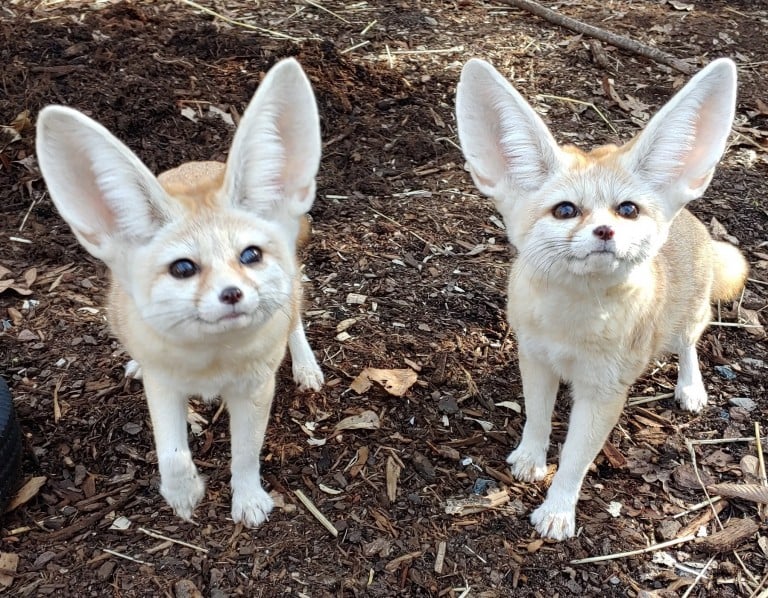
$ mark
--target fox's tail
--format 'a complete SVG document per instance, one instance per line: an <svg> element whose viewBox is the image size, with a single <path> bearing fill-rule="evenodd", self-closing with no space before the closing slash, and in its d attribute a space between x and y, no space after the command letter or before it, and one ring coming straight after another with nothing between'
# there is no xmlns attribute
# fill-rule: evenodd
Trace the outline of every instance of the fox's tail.
<svg viewBox="0 0 768 598"><path fill-rule="evenodd" d="M734 246L729 243L718 241L713 241L713 262L714 278L711 296L712 301L726 301L735 299L740 293L745 284L749 269L748 263L740 251Z"/></svg>

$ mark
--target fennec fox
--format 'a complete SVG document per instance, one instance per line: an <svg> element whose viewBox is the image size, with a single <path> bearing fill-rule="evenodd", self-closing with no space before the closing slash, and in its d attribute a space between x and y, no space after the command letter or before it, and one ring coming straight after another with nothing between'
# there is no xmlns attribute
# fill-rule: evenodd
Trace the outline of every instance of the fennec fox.
<svg viewBox="0 0 768 598"><path fill-rule="evenodd" d="M141 370L153 428L161 479L160 492L179 517L190 519L204 492L204 483L194 465L188 445L186 421L188 396L221 397L230 412L231 450L232 519L254 528L266 519L274 504L260 481L260 455L275 387L275 374L289 345L292 357L294 377L299 386L319 390L324 378L305 336L300 317L301 287L295 248L306 214L313 202L321 149L318 111L310 84L297 61L287 58L268 72L241 119L226 163L190 162L157 177L125 146L100 125L72 108L48 106L39 114L37 146L39 164L54 203L85 249L108 265L112 278L108 309L112 330L134 359L132 371Z"/></svg>
<svg viewBox="0 0 768 598"><path fill-rule="evenodd" d="M735 111L736 69L732 61L720 58L701 71L651 119L644 131L623 146L601 146L589 152L557 144L545 124L507 80L485 61L474 59L465 64L457 91L456 106L459 138L477 189L494 199L517 253L508 282L508 320L517 337L527 419L519 446L507 457L514 477L527 482L545 477L552 413L560 380L569 383L573 400L568 433L560 456L560 465L543 504L532 513L531 520L542 536L560 540L575 534L575 507L586 471L620 417L629 388L656 354L669 351L679 354L679 373L674 395L682 408L696 413L706 405L707 395L698 366L696 344L711 316L710 302L735 298L746 280L747 263L736 247L712 240L704 226L684 206L703 194L724 151Z"/></svg>

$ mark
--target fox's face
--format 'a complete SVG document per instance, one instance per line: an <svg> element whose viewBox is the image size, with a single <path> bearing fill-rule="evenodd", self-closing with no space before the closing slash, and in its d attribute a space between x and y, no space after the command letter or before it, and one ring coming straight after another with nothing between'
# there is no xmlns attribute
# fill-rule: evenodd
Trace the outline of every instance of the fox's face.
<svg viewBox="0 0 768 598"><path fill-rule="evenodd" d="M510 240L520 253L520 262L532 275L622 278L657 254L666 240L671 223L686 203L704 194L726 145L735 106L735 69L729 60L719 60L700 72L652 119L641 134L621 148L611 145L584 152L572 146L560 147L544 123L517 91L490 64L474 59L465 64L457 91L456 110L460 141L477 188L493 198L504 219Z"/></svg>
<svg viewBox="0 0 768 598"><path fill-rule="evenodd" d="M563 148L563 171L544 183L541 188L526 201L510 202L505 218L511 241L519 251L521 260L531 269L542 276L589 275L624 277L635 267L656 255L667 238L670 222L658 203L656 196L634 180L618 163L619 149L611 146L586 154L573 147Z"/></svg>
<svg viewBox="0 0 768 598"><path fill-rule="evenodd" d="M310 84L297 62L288 58L269 71L243 115L234 138L226 165L210 162L187 163L156 178L133 153L103 127L78 111L59 106L46 107L39 116L37 146L39 163L53 201L83 246L94 256L106 262L124 293L131 297L142 318L156 330L176 338L190 339L261 325L280 309L290 313L292 292L297 273L295 255L297 236L306 213L312 205L321 150L318 114Z"/></svg>
<svg viewBox="0 0 768 598"><path fill-rule="evenodd" d="M168 224L145 246L128 255L119 280L124 289L130 289L131 296L143 319L155 329L171 337L183 339L205 338L210 335L244 328L259 327L281 309L290 317L292 288L296 273L295 259L283 233L272 223L243 212L232 211L191 218Z"/></svg>

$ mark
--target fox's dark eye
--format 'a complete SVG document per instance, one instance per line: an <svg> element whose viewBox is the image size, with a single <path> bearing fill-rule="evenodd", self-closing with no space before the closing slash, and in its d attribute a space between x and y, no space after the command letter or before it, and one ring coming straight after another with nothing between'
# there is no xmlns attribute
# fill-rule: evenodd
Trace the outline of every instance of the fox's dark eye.
<svg viewBox="0 0 768 598"><path fill-rule="evenodd" d="M245 265L249 265L253 264L258 263L262 260L262 252L260 248L253 246L248 246L240 255L240 262Z"/></svg>
<svg viewBox="0 0 768 598"><path fill-rule="evenodd" d="M172 263L169 267L169 272L172 277L179 279L183 279L191 277L198 273L199 269L195 263L188 259L180 259Z"/></svg>
<svg viewBox="0 0 768 598"><path fill-rule="evenodd" d="M616 214L622 218L629 219L636 219L639 215L639 209L637 205L629 201L625 201L618 205L616 209Z"/></svg>
<svg viewBox="0 0 768 598"><path fill-rule="evenodd" d="M569 219L574 218L580 215L580 211L576 205L570 202L562 202L556 205L555 205L552 211L553 216L558 219Z"/></svg>

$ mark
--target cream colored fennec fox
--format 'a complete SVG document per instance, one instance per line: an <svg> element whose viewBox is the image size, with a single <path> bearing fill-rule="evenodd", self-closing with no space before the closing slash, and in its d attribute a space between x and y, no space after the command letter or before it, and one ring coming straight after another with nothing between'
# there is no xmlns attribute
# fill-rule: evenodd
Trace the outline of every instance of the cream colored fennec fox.
<svg viewBox="0 0 768 598"><path fill-rule="evenodd" d="M683 206L703 194L724 151L735 111L736 67L729 59L717 60L701 71L652 118L642 133L624 146L603 146L586 153L572 146L559 147L544 123L508 81L484 61L474 59L465 64L457 90L456 107L460 141L477 189L494 199L518 255L512 267L508 288L508 319L517 336L527 419L520 444L507 459L514 477L527 482L545 477L552 413L560 380L570 384L573 402L568 433L561 452L560 465L543 504L532 513L531 520L542 536L560 540L575 534L575 507L586 472L620 417L629 388L656 354L669 351L679 354L679 372L675 395L683 409L698 412L706 405L707 395L697 362L696 344L711 316L710 301L733 299L744 285L748 267L744 258L734 246L712 240L704 226Z"/></svg>
<svg viewBox="0 0 768 598"><path fill-rule="evenodd" d="M190 162L155 178L143 163L105 128L73 109L51 105L39 113L37 147L39 165L54 203L85 249L108 265L112 275L109 309L110 324L118 337L141 370L153 428L161 479L160 492L179 517L190 519L204 492L204 484L193 462L187 440L186 416L188 396L221 397L230 413L232 509L233 520L254 528L266 519L274 503L260 484L260 455L275 387L275 374L289 345L293 363L293 376L299 386L319 390L324 378L305 336L300 318L301 288L295 249L305 215L313 202L321 149L318 112L310 83L295 59L279 61L267 74L241 119L226 163Z"/></svg>

